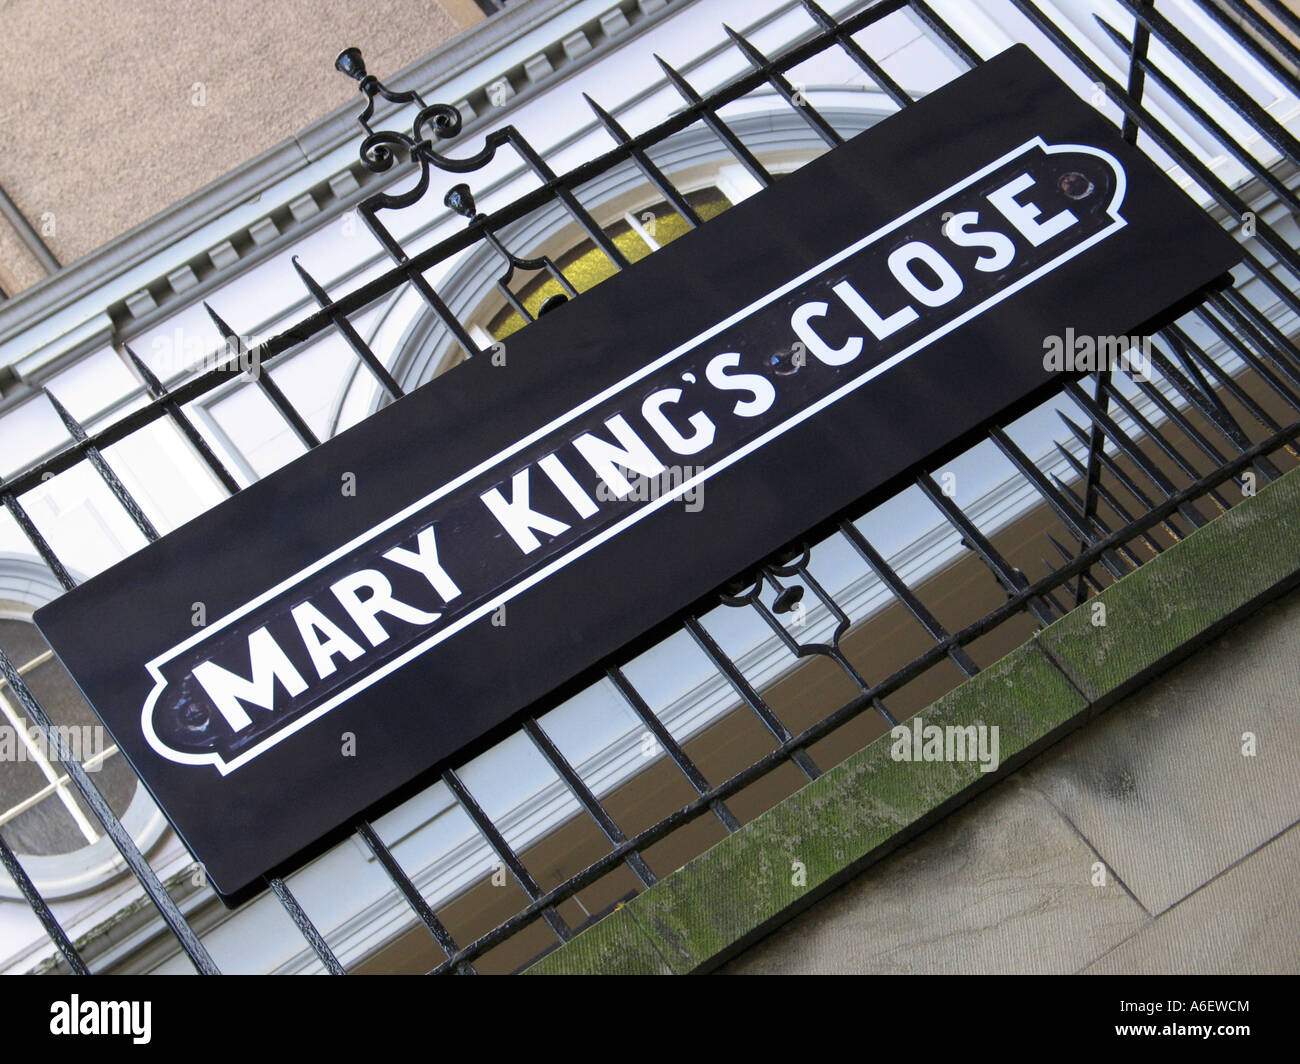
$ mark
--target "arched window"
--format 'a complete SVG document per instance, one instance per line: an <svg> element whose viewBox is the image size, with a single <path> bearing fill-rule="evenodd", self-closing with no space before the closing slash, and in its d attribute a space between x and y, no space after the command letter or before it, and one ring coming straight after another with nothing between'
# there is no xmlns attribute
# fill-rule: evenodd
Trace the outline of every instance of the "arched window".
<svg viewBox="0 0 1300 1064"><path fill-rule="evenodd" d="M625 213L603 229L605 233L631 264L687 233L690 228L685 219L665 200ZM608 258L589 238L577 244L559 258L556 265L580 294L614 274L615 270ZM538 276L515 294L534 318L547 301L564 293L558 281L548 276ZM720 188L709 186L685 195L686 200L705 223L732 206L732 201ZM486 331L494 340L502 340L525 325L524 317L507 305L493 317Z"/></svg>
<svg viewBox="0 0 1300 1064"><path fill-rule="evenodd" d="M690 228L634 165L614 168L582 190L582 200L631 264L686 233ZM759 190L761 186L707 129L697 124L669 138L657 147L656 162L704 222ZM374 348L397 380L408 392L461 362L465 353L438 316L412 291L389 303L383 317L383 331L400 338ZM434 279L440 297L484 350L523 326L523 320L496 287L505 265L498 253L483 242L450 265L445 275ZM553 203L498 233L512 253L528 259L548 254L580 294L614 273L614 266L562 209ZM775 178L797 169L826 150L826 145L788 108L737 116L730 124ZM893 110L857 92L851 105L836 101L822 112L847 138L878 122ZM550 276L516 274L510 287L532 315L563 289ZM344 409L359 399L372 413L388 401L368 374L358 373L339 405ZM364 390L365 396L349 394L353 388Z"/></svg>
<svg viewBox="0 0 1300 1064"><path fill-rule="evenodd" d="M44 897L54 899L97 889L126 868L117 850L69 778L56 749L24 709L21 699L4 679L0 677L0 832ZM24 682L115 813L142 847L151 846L160 836L166 823L144 788L32 621L32 611L57 593L43 567L20 559L0 559L0 644ZM5 877L0 877L0 897L18 897L17 888Z"/></svg>

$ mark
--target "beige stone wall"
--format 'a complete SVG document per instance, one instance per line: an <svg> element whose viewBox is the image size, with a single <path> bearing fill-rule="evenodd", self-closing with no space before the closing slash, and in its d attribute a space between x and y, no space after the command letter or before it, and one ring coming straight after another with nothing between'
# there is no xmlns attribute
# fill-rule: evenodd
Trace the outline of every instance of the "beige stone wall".
<svg viewBox="0 0 1300 1064"><path fill-rule="evenodd" d="M332 68L341 47L359 45L374 73L389 75L443 44L484 17L472 0L370 0L351 2L233 0L0 0L0 183L63 264L72 262L355 97L355 86ZM0 285L11 295L45 276L6 221L0 220Z"/></svg>

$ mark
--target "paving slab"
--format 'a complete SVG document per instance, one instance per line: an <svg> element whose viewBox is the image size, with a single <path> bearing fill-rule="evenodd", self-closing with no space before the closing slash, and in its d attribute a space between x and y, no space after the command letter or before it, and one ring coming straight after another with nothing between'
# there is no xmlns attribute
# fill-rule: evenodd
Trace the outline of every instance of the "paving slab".
<svg viewBox="0 0 1300 1064"><path fill-rule="evenodd" d="M837 891L723 968L724 974L869 973L893 974L1070 973L1131 935L1151 919L1111 875L1102 886L1092 886L1094 853L1040 795L1012 777Z"/></svg>
<svg viewBox="0 0 1300 1064"><path fill-rule="evenodd" d="M1300 827L1294 827L1223 874L1084 969L1087 974L1300 974Z"/></svg>
<svg viewBox="0 0 1300 1064"><path fill-rule="evenodd" d="M1044 755L1026 770L1026 776L1063 812L1154 915L1159 914L1300 819L1300 592L1293 592L1207 645L1193 658L1127 698L1087 728Z"/></svg>

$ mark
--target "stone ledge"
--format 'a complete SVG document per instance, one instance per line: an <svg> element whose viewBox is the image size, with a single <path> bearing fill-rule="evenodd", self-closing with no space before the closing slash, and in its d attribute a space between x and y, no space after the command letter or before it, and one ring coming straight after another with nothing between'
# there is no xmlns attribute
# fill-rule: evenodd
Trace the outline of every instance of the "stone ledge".
<svg viewBox="0 0 1300 1064"><path fill-rule="evenodd" d="M813 781L530 968L528 974L701 972L711 970L1053 743L1250 612L1300 582L1300 470L1294 470L1092 599L1106 606L1106 625L1093 626L1091 608L1076 610L920 713L926 723L999 726L1001 763L997 772L982 773L978 762L894 762L888 734ZM803 864L807 881L795 886L794 861Z"/></svg>
<svg viewBox="0 0 1300 1064"><path fill-rule="evenodd" d="M1286 592L1300 580L1300 478L1294 470L1192 534L1092 600L1106 606L1106 625L1094 627L1091 608L1077 609L1042 632L1035 639L1089 700L1093 713L1101 711L1268 601Z"/></svg>
<svg viewBox="0 0 1300 1064"><path fill-rule="evenodd" d="M921 714L927 724L999 725L1001 770L984 774L978 762L893 761L888 736L857 753L634 899L614 914L531 967L530 973L618 972L641 975L666 969L681 974L712 967L950 811L1021 762L1041 741L1084 713L1088 705L1037 646L1028 643L945 696ZM807 882L795 885L794 861L802 863Z"/></svg>

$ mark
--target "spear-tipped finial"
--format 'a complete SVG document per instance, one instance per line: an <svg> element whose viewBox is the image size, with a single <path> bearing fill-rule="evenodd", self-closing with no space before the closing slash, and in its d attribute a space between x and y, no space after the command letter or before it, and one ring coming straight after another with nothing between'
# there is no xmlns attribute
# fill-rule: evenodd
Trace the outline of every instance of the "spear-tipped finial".
<svg viewBox="0 0 1300 1064"><path fill-rule="evenodd" d="M62 404L48 387L42 387L43 392L70 434L76 441L81 442L86 440L87 436L83 427Z"/></svg>

